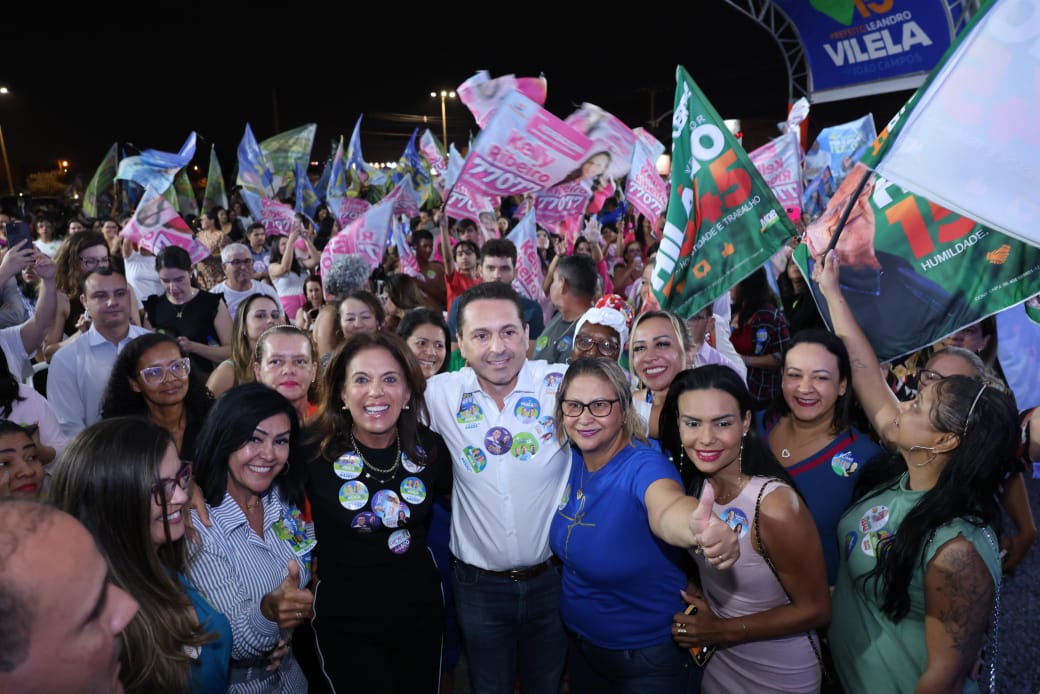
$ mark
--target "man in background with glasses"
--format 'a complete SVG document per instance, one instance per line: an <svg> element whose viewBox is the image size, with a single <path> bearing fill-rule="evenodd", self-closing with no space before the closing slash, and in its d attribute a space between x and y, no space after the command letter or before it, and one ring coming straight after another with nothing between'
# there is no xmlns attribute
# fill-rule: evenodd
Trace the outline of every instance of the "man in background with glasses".
<svg viewBox="0 0 1040 694"><path fill-rule="evenodd" d="M276 290L270 285L257 281L253 279L253 257L249 247L240 243L233 243L224 247L221 251L222 266L227 279L211 288L210 292L223 295L232 319L235 317L238 305L252 294L261 293L271 298L277 305L281 306Z"/></svg>
<svg viewBox="0 0 1040 694"><path fill-rule="evenodd" d="M71 439L84 428L100 420L100 404L116 358L121 350L133 339L150 331L131 323L131 295L125 276L104 266L88 273L83 281L80 299L91 322L90 327L84 334L61 347L54 355L49 366L47 396L65 435Z"/></svg>

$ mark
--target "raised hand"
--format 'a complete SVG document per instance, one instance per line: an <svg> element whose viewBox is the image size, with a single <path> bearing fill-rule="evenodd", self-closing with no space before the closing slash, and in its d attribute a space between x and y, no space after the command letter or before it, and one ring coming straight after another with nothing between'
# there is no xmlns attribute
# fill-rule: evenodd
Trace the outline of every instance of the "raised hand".
<svg viewBox="0 0 1040 694"><path fill-rule="evenodd" d="M277 588L263 597L261 601L261 612L266 619L278 623L280 628L294 628L310 617L312 612L313 595L310 590L300 588L300 567L296 559L289 559L287 567L287 576Z"/></svg>
<svg viewBox="0 0 1040 694"><path fill-rule="evenodd" d="M740 526L735 531L713 511L715 492L710 482L706 482L703 486L698 506L690 515L689 523L697 546L697 552L703 554L714 568L721 570L730 568L740 556L739 544Z"/></svg>
<svg viewBox="0 0 1040 694"><path fill-rule="evenodd" d="M812 273L812 278L818 285L825 298L832 298L840 292L839 282L840 262L838 254L833 248L820 262L815 263Z"/></svg>

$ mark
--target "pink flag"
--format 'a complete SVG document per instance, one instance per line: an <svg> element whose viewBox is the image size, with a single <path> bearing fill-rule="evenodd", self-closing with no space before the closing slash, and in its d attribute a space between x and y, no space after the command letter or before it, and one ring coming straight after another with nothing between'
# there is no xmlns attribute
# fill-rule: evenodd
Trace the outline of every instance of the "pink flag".
<svg viewBox="0 0 1040 694"><path fill-rule="evenodd" d="M458 182L449 191L445 209L447 215L455 219L469 219L480 225L479 214L486 212L495 212L490 197L472 189L464 183Z"/></svg>
<svg viewBox="0 0 1040 694"><path fill-rule="evenodd" d="M332 213L338 222L340 229L345 229L355 220L364 214L371 206L367 201L359 198L347 196L348 197L331 197L327 200Z"/></svg>
<svg viewBox="0 0 1040 694"><path fill-rule="evenodd" d="M626 199L654 225L667 207L669 195L669 187L656 170L656 157L652 157L652 152L642 140L634 146L632 163L625 190Z"/></svg>
<svg viewBox="0 0 1040 694"><path fill-rule="evenodd" d="M419 194L413 185L409 176L404 176L389 194L385 196L384 200L392 200L393 204L393 215L404 215L410 218L418 215L421 202Z"/></svg>
<svg viewBox="0 0 1040 694"><path fill-rule="evenodd" d="M589 136L596 144L598 150L604 150L610 153L612 159L605 175L618 180L628 174L631 162L633 148L638 138L636 133L615 116L593 104L583 103L579 109L566 118L565 122Z"/></svg>
<svg viewBox="0 0 1040 694"><path fill-rule="evenodd" d="M241 191L243 199L253 216L255 220L264 224L267 235L277 235L286 236L290 234L295 216L295 212L292 207L272 199L260 195L244 187Z"/></svg>
<svg viewBox="0 0 1040 694"><path fill-rule="evenodd" d="M593 191L582 181L574 181L567 183L562 183L535 194L535 207L537 221L545 227L555 227L570 218L580 218L584 213Z"/></svg>
<svg viewBox="0 0 1040 694"><path fill-rule="evenodd" d="M413 251L407 241L406 234L407 224L402 221L393 223L392 228L393 241L398 253L400 260L400 264L399 271L403 273L424 281L426 279L421 271Z"/></svg>
<svg viewBox="0 0 1040 694"><path fill-rule="evenodd" d="M535 213L529 211L506 238L516 246L517 252L516 274L513 283L514 288L523 296L533 300L538 301L543 295L542 289L543 277L540 260L537 252Z"/></svg>
<svg viewBox="0 0 1040 694"><path fill-rule="evenodd" d="M188 252L193 264L201 261L210 255L209 249L194 238L190 227L177 213L172 204L152 187L148 186L134 214L133 218L120 232L120 236L129 239L143 249L156 254L169 245L181 247Z"/></svg>
<svg viewBox="0 0 1040 694"><path fill-rule="evenodd" d="M800 221L803 194L801 168L801 153L797 129L793 129L748 154L749 158L761 174L783 208L794 221Z"/></svg>
<svg viewBox="0 0 1040 694"><path fill-rule="evenodd" d="M382 261L392 218L393 201L385 199L372 207L331 239L323 251L320 260L320 266L323 277L339 256L350 254L360 255L374 271Z"/></svg>
<svg viewBox="0 0 1040 694"><path fill-rule="evenodd" d="M512 74L492 79L488 71L482 69L458 87L457 91L459 98L470 110L480 128L484 128L493 112L509 93L518 91L539 105L543 105L547 94L547 83L544 77L532 78L517 78Z"/></svg>

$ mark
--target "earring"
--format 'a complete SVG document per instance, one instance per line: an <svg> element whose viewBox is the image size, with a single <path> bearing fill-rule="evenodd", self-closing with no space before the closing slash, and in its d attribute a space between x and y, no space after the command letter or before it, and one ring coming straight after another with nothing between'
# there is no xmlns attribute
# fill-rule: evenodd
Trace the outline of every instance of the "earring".
<svg viewBox="0 0 1040 694"><path fill-rule="evenodd" d="M914 445L908 450L911 454L916 450L922 450L929 451L931 454L929 458L923 463L912 463L914 466L919 468L924 467L932 463L937 457L934 447L929 447Z"/></svg>
<svg viewBox="0 0 1040 694"><path fill-rule="evenodd" d="M405 404L402 408L404 410L408 410L410 409L410 405L409 404Z"/></svg>

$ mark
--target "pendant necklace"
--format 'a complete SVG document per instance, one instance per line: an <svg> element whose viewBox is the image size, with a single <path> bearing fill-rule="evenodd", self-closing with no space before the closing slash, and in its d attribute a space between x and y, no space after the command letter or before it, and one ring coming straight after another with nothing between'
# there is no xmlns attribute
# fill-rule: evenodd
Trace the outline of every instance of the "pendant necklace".
<svg viewBox="0 0 1040 694"><path fill-rule="evenodd" d="M177 305L178 304L173 305L178 307L175 310L177 320L178 319L182 319L184 310L190 301L196 297L197 293L196 289L196 293L191 296L185 303Z"/></svg>
<svg viewBox="0 0 1040 694"><path fill-rule="evenodd" d="M366 479L370 479L374 480L380 484L386 484L392 480L400 465L401 461L400 435L398 429L396 439L396 453L393 464L390 468L386 469L379 468L371 464L363 455L358 448L352 432L350 433L352 447L356 455L361 459L366 470L365 475ZM377 475L386 475L386 478L382 478Z"/></svg>

